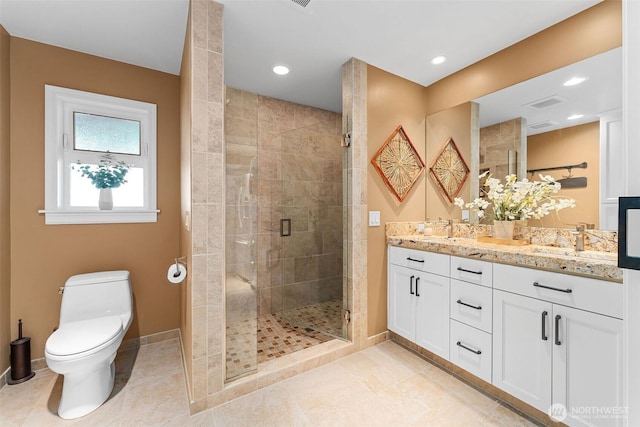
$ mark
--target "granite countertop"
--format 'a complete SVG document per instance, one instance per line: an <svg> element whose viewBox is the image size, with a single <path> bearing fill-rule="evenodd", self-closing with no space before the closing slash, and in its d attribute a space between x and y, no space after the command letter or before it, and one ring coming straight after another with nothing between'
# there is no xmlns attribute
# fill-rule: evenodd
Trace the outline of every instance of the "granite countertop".
<svg viewBox="0 0 640 427"><path fill-rule="evenodd" d="M500 263L528 267L532 267L545 270L594 278L622 283L622 271L617 266L617 254L611 252L585 251L577 252L573 249L539 245L513 246L479 242L475 239L458 237L449 238L440 236L410 235L408 236L387 236L386 241L388 245L404 247Z"/></svg>

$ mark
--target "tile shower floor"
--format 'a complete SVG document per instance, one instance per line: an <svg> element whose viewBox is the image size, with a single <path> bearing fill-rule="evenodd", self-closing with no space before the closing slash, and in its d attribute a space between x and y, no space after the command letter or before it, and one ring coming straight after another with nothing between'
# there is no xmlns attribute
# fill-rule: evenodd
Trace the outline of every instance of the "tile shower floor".
<svg viewBox="0 0 640 427"><path fill-rule="evenodd" d="M110 399L95 412L76 420L62 420L56 416L62 385L62 378L46 369L38 371L34 378L20 385L6 386L0 390L0 426L9 426L224 426L534 426L531 422L391 341L377 345L192 416L188 412L188 401L178 339L174 339L146 345L139 349L120 352L116 360L116 385Z"/></svg>
<svg viewBox="0 0 640 427"><path fill-rule="evenodd" d="M342 300L334 300L289 310L283 313L261 315L257 320L257 328L253 319L227 325L227 373L229 378L255 368L256 359L255 354L255 344L257 340L257 363L259 364L334 339L321 331L325 331L334 336L342 336L342 324L341 320Z"/></svg>

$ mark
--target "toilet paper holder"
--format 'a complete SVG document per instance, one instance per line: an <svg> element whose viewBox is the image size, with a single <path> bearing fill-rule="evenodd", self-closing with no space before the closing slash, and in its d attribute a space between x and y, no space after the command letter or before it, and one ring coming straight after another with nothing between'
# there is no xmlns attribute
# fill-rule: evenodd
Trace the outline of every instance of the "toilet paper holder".
<svg viewBox="0 0 640 427"><path fill-rule="evenodd" d="M176 272L174 273L173 274L174 277L180 277L179 264L183 264L186 268L186 256L180 256L182 257L175 258L175 262Z"/></svg>

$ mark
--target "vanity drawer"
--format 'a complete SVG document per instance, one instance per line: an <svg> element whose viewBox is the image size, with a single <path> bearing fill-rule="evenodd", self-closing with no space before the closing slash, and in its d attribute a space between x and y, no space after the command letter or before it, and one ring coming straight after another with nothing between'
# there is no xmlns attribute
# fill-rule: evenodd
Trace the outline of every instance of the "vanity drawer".
<svg viewBox="0 0 640 427"><path fill-rule="evenodd" d="M489 383L491 382L492 374L492 335L456 321L450 319L450 361L456 365Z"/></svg>
<svg viewBox="0 0 640 427"><path fill-rule="evenodd" d="M389 246L388 255L389 263L410 268L416 270L422 271L448 277L449 273L450 256L448 255L400 247Z"/></svg>
<svg viewBox="0 0 640 427"><path fill-rule="evenodd" d="M500 264L495 263L494 268L494 288L559 304L622 319L622 284L601 280L551 272Z"/></svg>
<svg viewBox="0 0 640 427"><path fill-rule="evenodd" d="M492 330L492 289L485 287L464 282L452 278L450 286L450 317L458 321L490 333Z"/></svg>
<svg viewBox="0 0 640 427"><path fill-rule="evenodd" d="M453 256L451 257L450 278L491 287L493 282L493 263L485 261Z"/></svg>

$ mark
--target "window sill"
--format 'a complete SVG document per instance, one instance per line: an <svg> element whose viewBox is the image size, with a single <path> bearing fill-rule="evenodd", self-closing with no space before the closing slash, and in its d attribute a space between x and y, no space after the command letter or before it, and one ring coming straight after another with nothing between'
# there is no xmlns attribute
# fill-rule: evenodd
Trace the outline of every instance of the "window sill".
<svg viewBox="0 0 640 427"><path fill-rule="evenodd" d="M85 210L63 211L39 210L38 213L45 215L45 224L49 225L62 224L99 224L122 223L138 223L157 222L157 214L161 211L157 210L124 210L116 209L114 210Z"/></svg>

